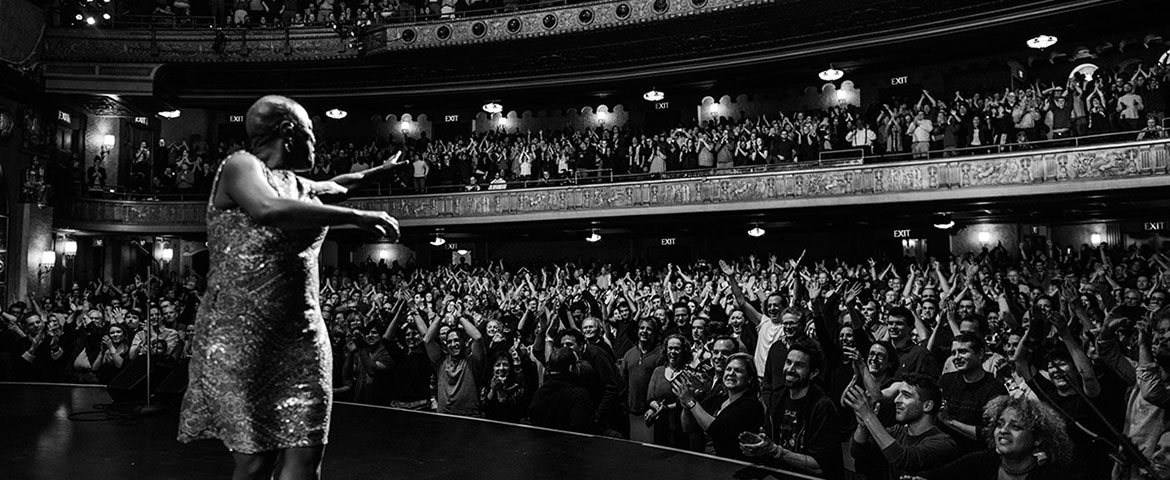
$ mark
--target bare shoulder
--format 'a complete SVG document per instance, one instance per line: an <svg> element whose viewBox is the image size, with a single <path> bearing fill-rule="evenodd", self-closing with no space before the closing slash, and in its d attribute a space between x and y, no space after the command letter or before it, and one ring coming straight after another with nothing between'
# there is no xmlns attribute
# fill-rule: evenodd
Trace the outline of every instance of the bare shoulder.
<svg viewBox="0 0 1170 480"><path fill-rule="evenodd" d="M242 150L229 155L225 160L219 182L213 197L214 205L220 209L228 209L238 207L238 203L234 198L234 193L241 190L241 186L253 184L255 180L262 179L262 163L256 156ZM244 189L253 189L248 186Z"/></svg>

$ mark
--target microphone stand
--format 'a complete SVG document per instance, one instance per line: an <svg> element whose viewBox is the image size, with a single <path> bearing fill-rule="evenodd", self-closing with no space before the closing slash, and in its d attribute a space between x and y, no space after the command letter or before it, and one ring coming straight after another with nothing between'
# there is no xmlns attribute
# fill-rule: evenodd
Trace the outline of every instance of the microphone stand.
<svg viewBox="0 0 1170 480"><path fill-rule="evenodd" d="M146 319L145 340L147 348L146 361L147 361L146 372L146 384L145 405L138 409L138 416L147 416L163 412L165 409L162 405L152 404L152 389L153 385L152 381L152 352L153 348L152 331L154 327L151 322L149 312L152 302L149 291L151 279L156 278L153 274L156 260L153 257L142 245L138 246L152 258L148 266L148 277L144 285L144 295L146 311Z"/></svg>

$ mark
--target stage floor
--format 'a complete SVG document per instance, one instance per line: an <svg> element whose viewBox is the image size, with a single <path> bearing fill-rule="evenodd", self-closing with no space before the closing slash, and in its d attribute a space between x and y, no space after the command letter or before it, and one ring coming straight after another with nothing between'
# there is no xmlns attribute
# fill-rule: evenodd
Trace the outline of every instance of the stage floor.
<svg viewBox="0 0 1170 480"><path fill-rule="evenodd" d="M459 417L340 403L334 406L331 434L323 468L324 479L565 479L721 479L744 478L806 479L812 478L701 455L632 442ZM176 441L178 414L174 409L144 418L113 420L93 406L111 402L104 387L0 383L0 480L107 479L230 479L233 461L218 440L183 444Z"/></svg>

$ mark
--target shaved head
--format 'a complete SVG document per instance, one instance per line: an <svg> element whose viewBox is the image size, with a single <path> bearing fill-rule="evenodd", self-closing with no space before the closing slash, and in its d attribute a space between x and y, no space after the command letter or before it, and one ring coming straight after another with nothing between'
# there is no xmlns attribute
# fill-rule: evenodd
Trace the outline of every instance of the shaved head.
<svg viewBox="0 0 1170 480"><path fill-rule="evenodd" d="M297 102L287 97L275 95L269 95L259 99L248 110L245 123L246 132L251 142L253 147L266 143L276 136L286 137L299 127L311 131L311 122L305 109Z"/></svg>
<svg viewBox="0 0 1170 480"><path fill-rule="evenodd" d="M277 155L277 161L281 167L293 170L307 170L313 167L315 137L312 130L313 126L306 110L298 102L283 96L271 95L260 98L248 110L245 121L245 127L249 140L251 152L261 157L267 162L271 155L260 152L265 151Z"/></svg>

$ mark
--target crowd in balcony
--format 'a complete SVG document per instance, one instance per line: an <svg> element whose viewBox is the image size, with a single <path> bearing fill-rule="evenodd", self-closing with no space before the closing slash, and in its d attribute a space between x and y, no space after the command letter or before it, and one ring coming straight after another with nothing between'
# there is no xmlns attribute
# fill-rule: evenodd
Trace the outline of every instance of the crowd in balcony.
<svg viewBox="0 0 1170 480"><path fill-rule="evenodd" d="M1165 423L1170 362L1170 313L1166 301L1170 267L1167 247L1060 246L1050 243L1032 248L1000 245L933 258L851 259L772 254L678 264L576 262L460 264L428 268L370 261L322 273L321 309L333 345L335 396L353 402L477 417L629 439L763 464L833 479L1115 478L1170 478L1170 434ZM182 368L200 298L200 277L171 274L119 283L100 279L6 306L0 336L0 380L106 383L150 352L159 369Z"/></svg>
<svg viewBox="0 0 1170 480"><path fill-rule="evenodd" d="M300 28L314 26L325 26L349 29L379 24L452 19L508 12L555 4L536 0L286 0L211 0L207 2L192 2L188 0L161 0L153 3L133 6L119 4L118 8L102 10L112 13L111 19L104 22L110 25L131 27L204 26L260 28ZM563 0L554 5L566 5ZM73 12L64 12L71 17Z"/></svg>
<svg viewBox="0 0 1170 480"><path fill-rule="evenodd" d="M862 158L869 163L1017 151L1085 144L1168 138L1164 122L1170 84L1170 71L1165 64L1157 63L1124 70L1100 68L1087 75L1077 72L1061 82L1037 81L1029 84L977 92L952 92L946 95L923 90L917 98L901 98L865 109L844 103L820 109L770 114L755 118L715 116L656 133L613 127L527 132L504 128L457 138L430 138L425 134L406 136L403 142L371 141L367 143L326 141L317 146L317 163L307 177L328 178L382 163L400 149L411 162L364 195L435 193L489 190L712 174L726 174L767 169L806 168L827 162ZM141 145L134 151L130 179L122 189L141 194L207 193L220 159L244 145L228 138L213 146L198 135L186 140L161 140L157 147ZM86 190L96 193L109 191L111 180L103 173L104 158L95 158L92 166L57 178L78 178L84 170Z"/></svg>

